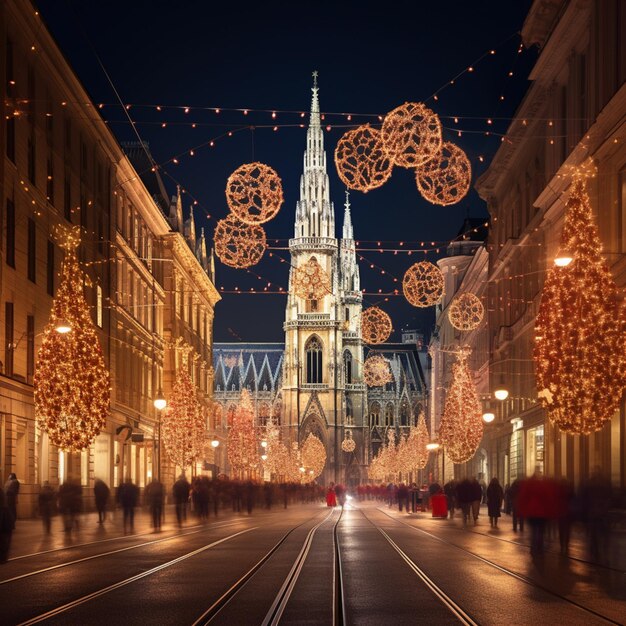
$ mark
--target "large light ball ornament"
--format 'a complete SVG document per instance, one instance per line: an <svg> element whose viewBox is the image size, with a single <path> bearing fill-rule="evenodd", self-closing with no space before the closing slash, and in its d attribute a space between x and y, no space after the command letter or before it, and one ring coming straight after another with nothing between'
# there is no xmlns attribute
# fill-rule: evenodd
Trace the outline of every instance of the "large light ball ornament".
<svg viewBox="0 0 626 626"><path fill-rule="evenodd" d="M242 165L229 176L226 187L226 200L231 211L242 221L248 224L262 224L272 219L278 212L283 202L283 193L281 180L277 173L270 166L257 162Z"/></svg>
<svg viewBox="0 0 626 626"><path fill-rule="evenodd" d="M370 344L379 344L385 342L389 337L393 329L391 319L387 313L378 307L372 306L362 312L361 317L361 335L364 342Z"/></svg>
<svg viewBox="0 0 626 626"><path fill-rule="evenodd" d="M472 293L466 292L454 299L449 308L448 315L451 325L456 329L462 331L470 331L478 328L484 317L484 306L478 297Z"/></svg>
<svg viewBox="0 0 626 626"><path fill-rule="evenodd" d="M440 302L444 292L444 279L439 267L428 261L421 261L414 264L405 272L402 285L404 296L411 305L422 308L433 306Z"/></svg>
<svg viewBox="0 0 626 626"><path fill-rule="evenodd" d="M437 155L416 169L416 183L420 192L425 199L433 204L445 206L457 203L468 193L471 182L471 164L463 150L451 142L445 142Z"/></svg>
<svg viewBox="0 0 626 626"><path fill-rule="evenodd" d="M308 300L319 300L331 292L330 280L329 276L319 263L315 257L311 257L302 265L294 269L292 277L292 291L299 297Z"/></svg>
<svg viewBox="0 0 626 626"><path fill-rule="evenodd" d="M390 365L388 360L381 355L369 355L365 362L364 361L363 372L364 379L368 387L377 387L393 382L393 376Z"/></svg>
<svg viewBox="0 0 626 626"><path fill-rule="evenodd" d="M410 168L414 168L420 166L433 158L440 152L442 144L442 127L438 116L431 110L421 103L405 103L388 113L384 120L381 131L385 150L395 165Z"/></svg>
<svg viewBox="0 0 626 626"><path fill-rule="evenodd" d="M393 165L388 155L384 149L380 131L366 124L345 133L340 139L336 147L334 157L338 174L343 183L349 188L366 193L370 190L382 186L391 176Z"/></svg>
<svg viewBox="0 0 626 626"><path fill-rule="evenodd" d="M350 453L355 451L356 447L356 442L352 439L351 435L347 435L344 439L341 444L341 447L344 452Z"/></svg>
<svg viewBox="0 0 626 626"><path fill-rule="evenodd" d="M257 225L246 224L233 215L229 215L228 217L219 221L216 227L214 235L215 251L217 255L224 264L234 268L241 269L251 267L260 261L266 249L266 237L264 229Z"/></svg>

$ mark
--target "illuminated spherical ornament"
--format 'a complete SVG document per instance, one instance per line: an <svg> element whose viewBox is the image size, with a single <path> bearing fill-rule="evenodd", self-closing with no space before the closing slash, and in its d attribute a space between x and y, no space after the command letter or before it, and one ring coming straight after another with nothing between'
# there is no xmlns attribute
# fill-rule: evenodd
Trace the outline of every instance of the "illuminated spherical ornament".
<svg viewBox="0 0 626 626"><path fill-rule="evenodd" d="M311 481L318 477L322 472L326 463L327 456L325 447L321 440L314 434L310 433L301 448L301 458L302 466L306 469L302 478L306 481Z"/></svg>
<svg viewBox="0 0 626 626"><path fill-rule="evenodd" d="M471 181L471 165L464 151L451 142L444 142L441 151L433 158L416 169L416 181L418 189L424 198L433 204L445 206L457 203L469 192Z"/></svg>
<svg viewBox="0 0 626 626"><path fill-rule="evenodd" d="M391 334L392 330L392 321L388 314L378 307L372 306L363 311L361 315L361 332L363 340L369 344L379 344L385 342Z"/></svg>
<svg viewBox="0 0 626 626"><path fill-rule="evenodd" d="M261 260L266 249L266 236L263 227L242 222L233 215L229 215L228 217L219 221L216 227L214 235L215 251L217 255L224 264L237 269L247 268L256 264Z"/></svg>
<svg viewBox="0 0 626 626"><path fill-rule="evenodd" d="M404 296L411 305L422 308L433 306L440 302L444 292L444 279L439 267L428 261L422 261L414 264L405 272L402 283Z"/></svg>
<svg viewBox="0 0 626 626"><path fill-rule="evenodd" d="M344 452L348 452L349 453L353 452L356 448L356 443L352 438L351 433L344 438L344 439L341 444L341 447Z"/></svg>
<svg viewBox="0 0 626 626"><path fill-rule="evenodd" d="M391 176L393 165L388 155L384 149L380 131L366 124L345 133L337 144L334 157L338 174L343 183L349 188L366 193L370 190L382 186Z"/></svg>
<svg viewBox="0 0 626 626"><path fill-rule="evenodd" d="M567 203L561 246L573 259L568 265L550 267L543 287L538 315L536 319L534 357L538 395L550 421L567 434L586 435L601 429L619 410L626 383L626 322L621 294L602 255L601 243L590 202L583 180L577 179Z"/></svg>
<svg viewBox="0 0 626 626"><path fill-rule="evenodd" d="M369 355L364 363L363 372L364 380L369 387L375 387L384 385L384 384L393 382L393 376L390 365L388 360L381 355Z"/></svg>
<svg viewBox="0 0 626 626"><path fill-rule="evenodd" d="M443 416L440 423L439 436L441 443L445 446L446 454L455 464L464 463L473 457L481 441L483 432L482 408L467 361L467 355L461 354L452 367L452 379L447 390Z"/></svg>
<svg viewBox="0 0 626 626"><path fill-rule="evenodd" d="M293 270L291 283L293 292L299 297L308 300L319 300L330 293L331 289L330 280L329 276L319 263L315 257L310 257L305 263Z"/></svg>
<svg viewBox="0 0 626 626"><path fill-rule="evenodd" d="M34 387L35 414L38 426L48 434L51 443L66 451L75 452L86 449L105 426L110 407L110 378L91 313L83 294L84 275L78 264L76 249L79 242L78 232L72 231L62 245L66 251L62 272L62 279L53 302L49 320L43 332L42 343L38 353L33 383ZM56 330L61 321L71 329L63 335Z"/></svg>
<svg viewBox="0 0 626 626"><path fill-rule="evenodd" d="M431 110L421 103L406 103L388 113L384 120L381 133L385 150L395 165L410 168L418 167L435 157L440 151L442 144L442 127L438 116Z"/></svg>
<svg viewBox="0 0 626 626"><path fill-rule="evenodd" d="M471 293L465 292L454 299L449 308L448 315L451 325L458 330L465 331L470 331L478 328L484 317L484 306L478 297Z"/></svg>
<svg viewBox="0 0 626 626"><path fill-rule="evenodd" d="M227 203L232 213L245 223L250 224L262 224L272 219L278 212L283 202L283 193L281 179L270 166L257 162L242 165L229 176L226 187L226 195Z"/></svg>

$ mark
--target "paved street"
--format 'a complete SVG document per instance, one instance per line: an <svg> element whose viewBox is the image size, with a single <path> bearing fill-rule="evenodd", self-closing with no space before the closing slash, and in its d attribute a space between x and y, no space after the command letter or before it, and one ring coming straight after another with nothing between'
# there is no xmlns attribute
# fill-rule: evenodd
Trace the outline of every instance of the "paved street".
<svg viewBox="0 0 626 626"><path fill-rule="evenodd" d="M61 624L372 624L556 624L624 623L626 612L625 536L614 531L607 563L600 565L588 562L583 538L575 533L568 556L561 556L551 542L541 557L530 558L527 534L512 533L509 517L501 518L501 528L491 529L483 510L478 525L463 528L461 520L433 519L429 513L403 514L381 502L353 502L343 511L314 504L254 511L251 516L225 512L201 526L191 516L181 530L173 524L173 511L168 509L162 532L152 533L145 513L138 514L133 534L123 535L121 514L113 515L100 527L92 514L82 517L79 529L68 536L61 529L61 519L55 519L50 537L44 537L37 521L19 521L8 562L0 567L1 624L29 624L45 621Z"/></svg>

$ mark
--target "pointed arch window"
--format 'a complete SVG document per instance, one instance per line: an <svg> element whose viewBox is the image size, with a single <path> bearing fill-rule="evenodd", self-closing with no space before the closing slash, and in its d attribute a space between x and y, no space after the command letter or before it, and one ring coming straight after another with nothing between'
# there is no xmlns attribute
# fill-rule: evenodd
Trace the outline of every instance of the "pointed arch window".
<svg viewBox="0 0 626 626"><path fill-rule="evenodd" d="M370 406L370 422L371 426L380 426L380 419L381 407L378 402L373 402Z"/></svg>
<svg viewBox="0 0 626 626"><path fill-rule="evenodd" d="M307 343L305 348L306 356L306 382L311 384L322 383L322 346L320 340L316 337L312 337Z"/></svg>
<svg viewBox="0 0 626 626"><path fill-rule="evenodd" d="M393 426L394 424L394 406L392 403L388 403L386 407L385 412L385 425L388 426Z"/></svg>
<svg viewBox="0 0 626 626"><path fill-rule="evenodd" d="M405 399L403 401L400 410L400 422L401 426L406 426L410 424L408 424L409 410L408 404Z"/></svg>
<svg viewBox="0 0 626 626"><path fill-rule="evenodd" d="M345 384L352 384L352 355L349 350L345 350L343 358L344 362L344 368Z"/></svg>

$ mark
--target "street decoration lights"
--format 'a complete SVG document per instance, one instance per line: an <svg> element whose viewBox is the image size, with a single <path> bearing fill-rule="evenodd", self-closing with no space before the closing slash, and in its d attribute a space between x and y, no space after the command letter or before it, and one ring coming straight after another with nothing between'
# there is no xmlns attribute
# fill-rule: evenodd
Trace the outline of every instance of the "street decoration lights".
<svg viewBox="0 0 626 626"><path fill-rule="evenodd" d="M241 165L228 177L226 188L226 195L227 203L232 213L241 221L247 224L256 225L264 223L272 219L278 213L283 202L283 193L281 180L277 173L270 167L262 163L256 162Z"/></svg>
<svg viewBox="0 0 626 626"><path fill-rule="evenodd" d="M228 460L235 475L241 478L246 478L257 466L257 435L254 425L254 411L250 395L247 389L243 389L237 407L230 417L227 444Z"/></svg>
<svg viewBox="0 0 626 626"><path fill-rule="evenodd" d="M535 325L534 357L538 395L550 421L567 434L587 435L598 430L618 411L626 383L626 320L620 293L607 265L602 256L601 244L584 180L580 172L575 178L570 196L566 204L565 220L561 240L561 253L573 260L550 268L545 281Z"/></svg>
<svg viewBox="0 0 626 626"><path fill-rule="evenodd" d="M366 193L371 190L381 186L390 178L393 168L393 164L384 147L380 131L367 124L354 129L350 130L339 139L334 153L335 163L339 177L348 188Z"/></svg>
<svg viewBox="0 0 626 626"><path fill-rule="evenodd" d="M320 300L331 292L331 287L330 278L327 273L319 263L316 258L312 256L302 265L293 269L292 278L291 282L293 291L297 296L306 300Z"/></svg>
<svg viewBox="0 0 626 626"><path fill-rule="evenodd" d="M392 321L388 314L377 306L371 306L363 311L361 315L361 334L364 342L370 344L379 344L385 342L391 334L392 330Z"/></svg>
<svg viewBox="0 0 626 626"><path fill-rule="evenodd" d="M326 463L327 456L325 447L321 440L314 434L310 433L301 448L301 452L300 456L302 463L302 469L310 470L303 475L302 479L308 482L313 480L319 476L322 472Z"/></svg>
<svg viewBox="0 0 626 626"><path fill-rule="evenodd" d="M408 302L415 307L424 308L436 305L440 301L443 296L444 290L444 280L443 275L438 267L429 261L420 261L408 268L404 275L402 285L404 295Z"/></svg>
<svg viewBox="0 0 626 626"><path fill-rule="evenodd" d="M363 372L363 377L368 387L376 387L393 382L393 376L389 362L389 361L379 354L372 354L364 361Z"/></svg>
<svg viewBox="0 0 626 626"><path fill-rule="evenodd" d="M66 451L76 452L86 449L105 426L110 407L110 377L103 356L95 325L91 318L89 307L83 294L83 284L85 277L78 263L77 250L80 243L80 228L76 227L67 231L61 245L65 251L61 282L53 302L48 323L44 329L42 343L38 353L33 382L34 390L35 414L38 426L49 435L51 443Z"/></svg>
<svg viewBox="0 0 626 626"><path fill-rule="evenodd" d="M470 331L478 328L484 317L484 306L477 296L469 292L465 292L455 298L450 305L448 312L448 317L451 324L455 329L462 331Z"/></svg>
<svg viewBox="0 0 626 626"><path fill-rule="evenodd" d="M215 252L224 264L237 269L245 269L258 263L264 255L267 246L265 230L261 226L254 224L246 224L234 215L230 215L224 219L218 221L214 234Z"/></svg>

